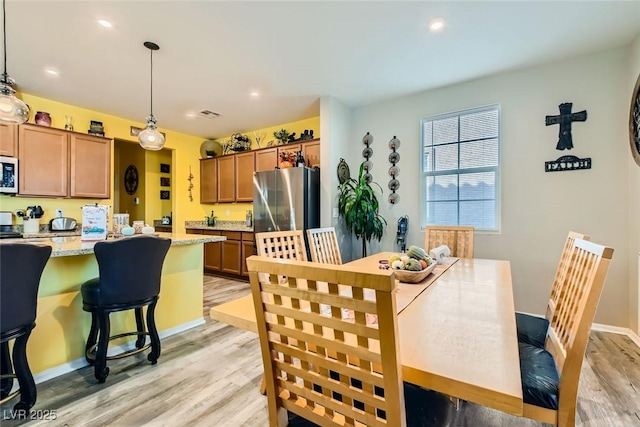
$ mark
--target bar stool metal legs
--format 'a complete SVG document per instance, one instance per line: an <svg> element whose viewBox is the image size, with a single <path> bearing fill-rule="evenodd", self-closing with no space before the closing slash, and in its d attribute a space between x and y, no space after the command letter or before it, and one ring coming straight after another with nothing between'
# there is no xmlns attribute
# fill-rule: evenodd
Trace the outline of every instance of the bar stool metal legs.
<svg viewBox="0 0 640 427"><path fill-rule="evenodd" d="M0 365L1 373L1 381L0 404L5 402L20 394L20 400L14 406L14 410L27 410L34 406L36 402L37 394L36 385L31 371L28 364L26 350L27 341L35 324L31 324L15 330L10 331L2 335L1 352L0 354L2 358ZM11 393L14 378L18 380L19 388L16 392ZM15 339L13 348L12 357L10 357L9 348L8 344L11 339Z"/></svg>

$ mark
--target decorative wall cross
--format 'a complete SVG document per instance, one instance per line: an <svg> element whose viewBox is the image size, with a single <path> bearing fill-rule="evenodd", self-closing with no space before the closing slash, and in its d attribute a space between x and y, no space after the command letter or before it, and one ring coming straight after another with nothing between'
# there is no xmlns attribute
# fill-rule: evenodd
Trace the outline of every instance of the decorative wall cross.
<svg viewBox="0 0 640 427"><path fill-rule="evenodd" d="M571 130L572 122L577 121L586 121L587 117L586 110L574 113L571 112L572 107L572 103L563 103L559 105L560 115L552 116L547 115L545 121L546 126L559 124L559 138L556 148L558 150L573 149L573 144ZM587 169L591 169L591 158L581 158L569 155L570 156L562 156L556 160L549 161L545 162L545 172L564 171Z"/></svg>
<svg viewBox="0 0 640 427"><path fill-rule="evenodd" d="M574 113L571 113L572 103L563 103L559 105L560 114L553 116L546 115L546 126L558 124L560 125L559 132L559 139L556 148L558 150L573 149L572 135L571 132L572 122L577 121L586 121L587 117L587 113L586 110Z"/></svg>

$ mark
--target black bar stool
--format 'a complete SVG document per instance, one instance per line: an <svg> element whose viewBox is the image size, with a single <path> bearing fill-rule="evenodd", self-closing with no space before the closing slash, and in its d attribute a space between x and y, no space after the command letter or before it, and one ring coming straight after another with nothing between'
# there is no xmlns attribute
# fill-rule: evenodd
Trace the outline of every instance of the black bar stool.
<svg viewBox="0 0 640 427"><path fill-rule="evenodd" d="M172 239L159 238L151 236L135 236L112 241L95 243L94 250L99 268L99 277L85 282L82 286L83 310L91 312L92 322L86 345L86 359L94 368L95 377L101 383L105 382L110 370L106 365L107 360L117 359L139 353L151 347L148 359L152 364L156 364L161 352L160 340L155 323L154 312L159 297L162 267ZM124 333L110 337L110 313L130 309L135 309L137 331ZM113 339L134 335L138 337L135 343L135 349L113 356L107 356L108 342ZM142 309L147 306L147 320L148 334L145 330ZM150 344L146 344L146 335L150 336Z"/></svg>
<svg viewBox="0 0 640 427"><path fill-rule="evenodd" d="M39 246L27 244L1 244L0 249L0 381L0 404L5 402L20 394L20 401L14 406L14 410L28 410L35 404L37 396L35 381L29 367L26 352L27 341L35 325L38 289L43 271L52 251L51 246ZM11 394L14 377L18 379L19 389ZM9 341L15 339L13 350L13 361L10 355L9 348Z"/></svg>

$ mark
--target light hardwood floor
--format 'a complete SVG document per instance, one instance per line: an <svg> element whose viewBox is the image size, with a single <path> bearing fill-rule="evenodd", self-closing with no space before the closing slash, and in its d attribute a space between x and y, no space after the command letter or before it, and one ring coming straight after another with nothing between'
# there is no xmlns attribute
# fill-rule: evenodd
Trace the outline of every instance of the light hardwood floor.
<svg viewBox="0 0 640 427"><path fill-rule="evenodd" d="M109 362L110 374L105 384L97 384L89 367L81 369L38 385L38 398L33 415L42 415L55 410L56 420L8 420L12 406L7 404L0 406L0 424L4 427L21 425L36 426L203 426L213 427L267 426L266 398L258 393L262 370L257 336L209 319L209 307L249 293L248 283L206 276L205 281L205 302L203 312L207 324L162 340L162 356L157 365L152 366L140 355ZM593 331L587 350L587 360L583 367L580 385L578 411L578 425L588 427L621 426L640 426L640 349L625 336ZM454 425L459 427L508 426L518 427L537 426L541 424L464 402L456 415Z"/></svg>

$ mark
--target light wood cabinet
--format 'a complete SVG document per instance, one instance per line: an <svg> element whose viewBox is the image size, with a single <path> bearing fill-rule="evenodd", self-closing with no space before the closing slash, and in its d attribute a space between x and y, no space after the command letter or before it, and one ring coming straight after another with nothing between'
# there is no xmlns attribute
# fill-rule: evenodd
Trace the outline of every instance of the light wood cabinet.
<svg viewBox="0 0 640 427"><path fill-rule="evenodd" d="M217 170L218 160L214 158L210 159L205 159L200 161L200 203L218 203L218 179Z"/></svg>
<svg viewBox="0 0 640 427"><path fill-rule="evenodd" d="M21 125L19 129L19 143L18 147L19 169L19 185L18 194L26 196L36 196L67 197L69 190L69 146L67 133L52 128L29 125Z"/></svg>
<svg viewBox="0 0 640 427"><path fill-rule="evenodd" d="M64 197L105 199L110 197L111 169L111 140L105 138L34 125L20 125L18 138L19 180L18 194L22 196Z"/></svg>
<svg viewBox="0 0 640 427"><path fill-rule="evenodd" d="M320 166L320 142L320 141L302 144L302 149L304 158L307 166L312 167Z"/></svg>
<svg viewBox="0 0 640 427"><path fill-rule="evenodd" d="M279 163L277 148L272 148L268 149L257 150L255 153L255 171L266 171L275 169Z"/></svg>
<svg viewBox="0 0 640 427"><path fill-rule="evenodd" d="M222 242L211 242L204 244L204 269L207 271L221 271L221 246ZM213 235L220 236L222 232L210 230L204 230L204 235Z"/></svg>
<svg viewBox="0 0 640 427"><path fill-rule="evenodd" d="M70 166L70 197L103 199L102 198L110 198L111 166L111 140L90 135L77 134L69 134Z"/></svg>
<svg viewBox="0 0 640 427"><path fill-rule="evenodd" d="M218 202L235 202L235 156L225 156L217 159L218 161L217 176L217 180Z"/></svg>
<svg viewBox="0 0 640 427"><path fill-rule="evenodd" d="M241 234L240 232L234 232L222 231L220 234L228 239L222 242L221 267L221 272L237 275L241 275L242 269L242 257Z"/></svg>
<svg viewBox="0 0 640 427"><path fill-rule="evenodd" d="M235 160L235 202L251 202L253 199L253 175L255 168L255 156L253 152L245 152L247 153L237 154L234 156Z"/></svg>
<svg viewBox="0 0 640 427"><path fill-rule="evenodd" d="M242 275L248 278L248 271L246 263L246 259L251 256L257 254L254 239L254 233L248 232L242 232L242 255L241 253L242 260Z"/></svg>
<svg viewBox="0 0 640 427"><path fill-rule="evenodd" d="M17 153L18 125L0 124L0 156L16 157Z"/></svg>

